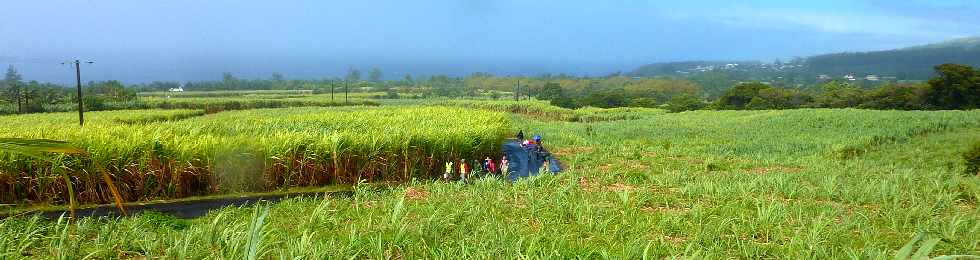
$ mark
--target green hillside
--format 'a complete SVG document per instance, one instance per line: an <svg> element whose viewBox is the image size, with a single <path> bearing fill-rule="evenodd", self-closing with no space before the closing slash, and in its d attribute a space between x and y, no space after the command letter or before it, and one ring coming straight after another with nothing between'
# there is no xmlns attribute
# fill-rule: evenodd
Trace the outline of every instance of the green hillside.
<svg viewBox="0 0 980 260"><path fill-rule="evenodd" d="M951 63L980 66L980 37L972 37L952 40L944 42L891 50L864 52L849 52L818 55L783 63L773 63L734 61L690 61L655 63L641 66L629 74L635 76L676 76L697 78L707 74L721 74L734 81L766 81L778 78L795 78L800 83L811 83L819 75L828 75L832 77L841 77L848 74L863 76L872 74L893 77L899 80L924 80L934 76L933 67L940 64ZM735 67L727 66L730 64L739 64Z"/></svg>
<svg viewBox="0 0 980 260"><path fill-rule="evenodd" d="M964 64L974 66L980 66L980 38L965 38L940 43L893 50L866 52L827 54L807 58L807 71L827 75L850 74L862 75L871 74L895 76L900 79L926 79L933 76L933 67L939 64L950 63Z"/></svg>

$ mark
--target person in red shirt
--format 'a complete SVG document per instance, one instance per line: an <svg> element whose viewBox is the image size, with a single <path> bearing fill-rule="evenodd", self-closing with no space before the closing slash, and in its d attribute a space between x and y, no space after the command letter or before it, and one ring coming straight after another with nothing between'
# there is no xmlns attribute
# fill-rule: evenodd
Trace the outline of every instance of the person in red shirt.
<svg viewBox="0 0 980 260"><path fill-rule="evenodd" d="M488 172L490 174L496 174L496 166L493 161L490 157L486 157L484 161L484 167Z"/></svg>
<svg viewBox="0 0 980 260"><path fill-rule="evenodd" d="M465 181L468 176L469 178L469 176L471 169L469 165L468 166L465 159L461 159L459 164L460 170L461 180Z"/></svg>

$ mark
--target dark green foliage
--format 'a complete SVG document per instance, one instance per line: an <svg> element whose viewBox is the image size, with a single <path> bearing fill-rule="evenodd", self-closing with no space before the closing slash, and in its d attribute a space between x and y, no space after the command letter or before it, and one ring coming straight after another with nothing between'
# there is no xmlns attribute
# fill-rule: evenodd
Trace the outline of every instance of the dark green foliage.
<svg viewBox="0 0 980 260"><path fill-rule="evenodd" d="M90 82L85 89L85 95L89 96L96 95L106 100L115 101L125 101L134 99L136 96L135 90L126 87L118 81L114 80L99 82Z"/></svg>
<svg viewBox="0 0 980 260"><path fill-rule="evenodd" d="M848 83L837 81L832 81L825 83L819 87L820 92L814 99L815 103L814 106L828 108L840 108L855 107L861 104L865 98L864 90L854 85Z"/></svg>
<svg viewBox="0 0 980 260"><path fill-rule="evenodd" d="M580 108L581 106L576 100L570 97L563 95L551 100L550 103L555 106L572 109Z"/></svg>
<svg viewBox="0 0 980 260"><path fill-rule="evenodd" d="M38 113L45 112L45 110L41 102L32 102L28 103L23 104L23 113Z"/></svg>
<svg viewBox="0 0 980 260"><path fill-rule="evenodd" d="M927 99L933 107L941 109L969 109L980 108L980 72L967 65L949 64L945 64L934 67L938 76L929 80L930 90L927 95Z"/></svg>
<svg viewBox="0 0 980 260"><path fill-rule="evenodd" d="M764 101L765 106L750 106L754 109L790 109L799 108L806 104L812 102L812 98L810 96L802 94L798 91L790 89L772 87L774 88L767 88L759 90L759 94L758 98Z"/></svg>
<svg viewBox="0 0 980 260"><path fill-rule="evenodd" d="M22 77L12 65L7 68L3 81L0 84L0 85L4 91L3 96L12 103L16 104L18 113L22 112L22 84Z"/></svg>
<svg viewBox="0 0 980 260"><path fill-rule="evenodd" d="M537 98L543 100L552 100L559 97L563 94L560 83L551 82L547 82L541 89L537 94Z"/></svg>
<svg viewBox="0 0 980 260"><path fill-rule="evenodd" d="M399 97L399 96L398 92L393 89L390 89L386 91L386 94L385 98L390 99L398 99Z"/></svg>
<svg viewBox="0 0 980 260"><path fill-rule="evenodd" d="M671 99L667 104L667 109L672 112L678 112L694 110L699 110L705 108L707 104L699 98L693 96L687 95L679 95Z"/></svg>
<svg viewBox="0 0 980 260"><path fill-rule="evenodd" d="M623 107L627 105L627 98L623 92L624 91L608 90L603 90L601 91L596 91L588 94L584 99L584 103L590 106L604 108Z"/></svg>
<svg viewBox="0 0 980 260"><path fill-rule="evenodd" d="M85 111L98 111L106 109L106 99L102 97L93 95L83 96L83 105Z"/></svg>
<svg viewBox="0 0 980 260"><path fill-rule="evenodd" d="M657 101L654 99L650 98L646 98L640 97L642 98L630 98L628 106L631 107L641 107L652 108L657 107Z"/></svg>
<svg viewBox="0 0 980 260"><path fill-rule="evenodd" d="M172 230L183 230L189 226L188 220L179 219L171 215L162 213L155 211L150 210L139 213L138 217L145 220L149 223L153 223L155 227L160 228L164 228Z"/></svg>
<svg viewBox="0 0 980 260"><path fill-rule="evenodd" d="M966 168L965 175L971 175L980 176L980 143L976 143L972 148L972 149L966 152L963 157Z"/></svg>
<svg viewBox="0 0 980 260"><path fill-rule="evenodd" d="M617 76L607 78L595 79L571 79L563 78L566 85L550 81L545 83L540 87L533 87L538 98L544 100L550 100L553 105L566 108L576 108L586 106L603 108L624 107L645 107L652 108L668 101L672 98L679 95L686 95L695 96L699 94L699 88L694 83L685 80L667 79L634 79Z"/></svg>
<svg viewBox="0 0 980 260"><path fill-rule="evenodd" d="M718 109L790 109L804 107L912 110L927 109L973 109L980 108L980 72L969 66L952 64L945 64L935 67L938 76L929 81L929 85L903 84L888 84L870 89L864 89L848 82L832 81L823 84L814 91L804 92L794 89L775 87L759 83L740 84L728 90L713 105Z"/></svg>
<svg viewBox="0 0 980 260"><path fill-rule="evenodd" d="M753 100L755 98L759 97L761 90L773 88L769 86L758 82L740 84L727 91L717 100L716 104L717 108L721 109L736 110L747 109L749 105ZM756 103L760 103L765 101L756 100Z"/></svg>
<svg viewBox="0 0 980 260"><path fill-rule="evenodd" d="M924 109L928 106L925 102L925 95L928 90L928 86L924 85L911 85L891 84L867 91L864 96L864 102L858 107L868 109L875 109L914 110Z"/></svg>

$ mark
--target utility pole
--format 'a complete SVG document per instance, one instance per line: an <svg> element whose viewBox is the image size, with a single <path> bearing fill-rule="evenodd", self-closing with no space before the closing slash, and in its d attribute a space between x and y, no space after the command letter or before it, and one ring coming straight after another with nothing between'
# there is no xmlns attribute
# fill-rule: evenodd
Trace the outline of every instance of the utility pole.
<svg viewBox="0 0 980 260"><path fill-rule="evenodd" d="M80 126L84 126L84 114L83 99L81 86L80 69L80 65L82 62L76 59L77 60L67 62L61 64L70 64L75 66L76 78L77 94L77 98L79 118L79 122ZM88 64L92 64L95 62L89 61L83 62Z"/></svg>
<svg viewBox="0 0 980 260"><path fill-rule="evenodd" d="M331 103L334 103L334 94L335 82L331 82L330 84L331 88Z"/></svg>
<svg viewBox="0 0 980 260"><path fill-rule="evenodd" d="M530 101L531 99L532 94L531 90L531 86L529 84L527 87L528 98L526 99Z"/></svg>
<svg viewBox="0 0 980 260"><path fill-rule="evenodd" d="M345 79L345 104L349 104L349 79Z"/></svg>
<svg viewBox="0 0 980 260"><path fill-rule="evenodd" d="M519 95L520 97L520 79L517 79L517 85L515 91L515 101L519 101L520 100Z"/></svg>

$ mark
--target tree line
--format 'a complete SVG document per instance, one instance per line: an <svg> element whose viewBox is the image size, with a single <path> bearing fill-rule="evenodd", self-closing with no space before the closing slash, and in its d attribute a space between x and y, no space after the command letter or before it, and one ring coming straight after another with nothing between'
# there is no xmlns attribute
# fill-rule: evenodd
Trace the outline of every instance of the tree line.
<svg viewBox="0 0 980 260"><path fill-rule="evenodd" d="M656 107L679 111L702 109L782 109L805 108L847 108L918 110L923 109L968 109L980 107L978 71L967 65L946 64L935 67L936 77L925 83L908 84L890 83L872 87L843 81L831 81L803 87L790 87L778 84L754 82L737 82L727 86L714 86L707 92L697 80L672 77L641 78L614 74L602 77L577 77L563 74L515 77L476 73L463 77L437 75L416 78L408 75L396 80L382 80L382 70L375 68L370 70L367 78L363 80L361 71L352 68L341 78L314 80L287 79L282 75L274 72L269 79L242 79L225 72L219 81L162 81L124 86L119 80L88 82L84 87L86 108L97 111L102 103L131 101L137 97L137 92L162 91L181 87L186 91L257 90L311 90L315 93L344 92L379 92L378 98L428 98L432 97L506 99L522 100L532 98L549 101L554 105L568 108L591 107ZM24 82L22 76L11 65L0 83L0 91L4 97L0 103L0 113L22 113L43 112L45 105L77 103L75 89L48 83Z"/></svg>
<svg viewBox="0 0 980 260"><path fill-rule="evenodd" d="M914 84L903 84L891 83L868 89L861 88L844 82L832 81L821 85L815 89L806 90L775 87L759 83L748 83L736 85L712 103L709 107L717 109L783 109L806 108L851 108L901 110L932 110L975 109L980 108L980 71L968 65L944 64L934 67L936 75L926 83Z"/></svg>
<svg viewBox="0 0 980 260"><path fill-rule="evenodd" d="M8 66L3 79L0 83L0 92L2 96L0 100L0 114L45 112L48 105L71 104L77 102L77 91L73 88L51 83L42 83L32 80L25 83L22 76L13 66ZM135 98L137 91L132 88L127 88L120 81L111 80L107 81L91 81L83 86L84 102L93 104L108 101L126 101Z"/></svg>

